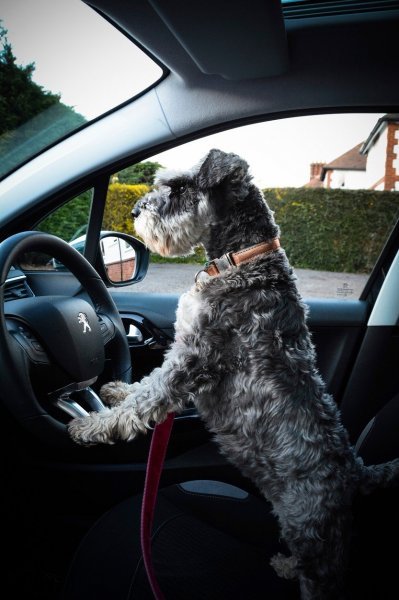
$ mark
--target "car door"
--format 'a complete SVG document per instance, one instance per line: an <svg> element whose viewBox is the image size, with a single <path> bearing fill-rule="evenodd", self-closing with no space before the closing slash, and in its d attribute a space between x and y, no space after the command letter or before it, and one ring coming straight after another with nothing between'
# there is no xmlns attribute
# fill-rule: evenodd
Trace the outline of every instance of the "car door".
<svg viewBox="0 0 399 600"><path fill-rule="evenodd" d="M395 394L398 388L397 360L398 351L397 258L399 230L398 221L398 191L326 188L320 178L316 193L312 195L307 185L308 173L301 175L305 184L294 189L260 184L281 228L281 241L297 275L299 288L309 309L308 322L316 349L319 368L329 391L340 406L353 443L374 413ZM41 512L44 489L49 502L45 513L75 522L79 535L105 510L123 498L142 492L151 432L129 443L59 449L21 433L13 423L5 431L17 442L22 464L29 464L22 486L21 497L30 490L31 507ZM193 284L195 272L203 267L204 258L199 249L192 259L168 263L152 255L147 276L140 281L107 284L124 323L129 344L134 380L138 380L162 364L164 353L173 341L175 314L180 295ZM66 188L39 205L18 224L19 229L37 228L60 236L70 242L86 233L84 252L87 259L98 267L98 243L102 231L122 231L126 234L134 234L130 213L135 202L152 185L152 181L143 184L117 183L118 173L135 163L109 167L99 175L85 180L81 188ZM175 421L162 480L164 484L195 479L217 479L248 487L249 483L221 455L193 408L189 406ZM79 294L79 284L72 275L58 266L51 270L38 268L31 262L23 273L35 294ZM214 137L199 142L198 157L217 144L226 145L226 137ZM170 150L147 160L169 167L173 157ZM229 148L245 154L245 135L239 139L229 139ZM338 255L342 261L342 247L347 261L337 268L330 261ZM86 207L81 222L72 220L82 206ZM189 154L187 146L181 146L179 160ZM59 229L59 223L73 227L73 232ZM299 253L307 244L310 256L304 256ZM380 117L374 115L368 121L369 126ZM352 226L345 233L344 226L349 220ZM286 161L286 147L281 154ZM77 511L79 526L73 516ZM65 211L60 220L58 211Z"/></svg>

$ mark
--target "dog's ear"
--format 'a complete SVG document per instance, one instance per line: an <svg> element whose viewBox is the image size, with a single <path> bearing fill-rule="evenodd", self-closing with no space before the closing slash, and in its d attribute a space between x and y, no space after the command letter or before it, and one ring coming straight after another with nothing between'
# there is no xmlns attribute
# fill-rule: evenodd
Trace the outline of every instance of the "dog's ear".
<svg viewBox="0 0 399 600"><path fill-rule="evenodd" d="M208 189L217 186L225 180L229 178L233 185L239 182L249 178L248 173L249 168L247 162L237 155L233 153L226 153L217 149L211 149L200 167L198 174L198 183L201 188Z"/></svg>

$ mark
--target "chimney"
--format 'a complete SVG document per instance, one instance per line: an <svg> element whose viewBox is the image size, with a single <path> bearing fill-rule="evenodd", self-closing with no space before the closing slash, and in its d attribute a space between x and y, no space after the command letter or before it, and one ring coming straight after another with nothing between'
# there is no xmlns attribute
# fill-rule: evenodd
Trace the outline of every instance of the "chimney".
<svg viewBox="0 0 399 600"><path fill-rule="evenodd" d="M325 166L326 163L319 162L315 162L310 164L310 180L315 179L321 180L320 179L323 166Z"/></svg>

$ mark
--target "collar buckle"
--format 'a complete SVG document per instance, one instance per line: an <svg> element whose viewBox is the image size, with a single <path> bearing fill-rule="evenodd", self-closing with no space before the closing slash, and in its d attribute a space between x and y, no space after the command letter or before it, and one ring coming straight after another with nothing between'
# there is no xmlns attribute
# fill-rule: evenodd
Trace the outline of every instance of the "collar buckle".
<svg viewBox="0 0 399 600"><path fill-rule="evenodd" d="M219 273L220 272L221 272L229 269L230 267L235 266L235 264L232 257L233 252L229 252L218 258L214 259L210 261L209 266L214 265Z"/></svg>

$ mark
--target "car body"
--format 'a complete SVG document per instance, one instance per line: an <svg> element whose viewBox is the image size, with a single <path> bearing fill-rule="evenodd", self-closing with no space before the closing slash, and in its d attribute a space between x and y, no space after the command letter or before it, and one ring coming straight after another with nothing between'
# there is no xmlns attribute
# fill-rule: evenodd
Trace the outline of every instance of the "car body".
<svg viewBox="0 0 399 600"><path fill-rule="evenodd" d="M148 293L130 282L130 287L113 287L98 256L98 245L104 229L102 218L109 185L115 173L187 142L246 125L316 115L359 113L397 114L399 110L399 79L397 73L397 35L399 24L398 2L292 2L261 2L186 2L153 0L128 3L118 0L89 0L87 4L134 41L161 66L163 76L132 99L66 135L11 171L0 183L0 240L35 229L54 211L90 188L94 201L87 219L87 233L71 242L85 257L103 277L123 323L134 375L136 381L161 364L164 352L173 339L173 326L179 293ZM58 598L72 557L83 536L100 515L120 501L142 491L150 436L112 446L76 447L46 427L32 427L33 418L13 412L13 406L25 403L20 388L9 398L9 382L0 392L4 514L9 514L7 570L20 595L32 592L33 597ZM332 298L306 298L309 308L309 324L317 352L320 371L340 407L353 444L373 417L398 391L398 278L399 218L381 245L381 251L359 297L348 301ZM221 458L211 438L191 409L176 422L164 471L164 485L199 479L218 480L242 487L248 485L244 478ZM28 295L83 297L77 277L54 262L55 270L13 268L7 276L8 301L20 302L16 281L28 287ZM143 256L129 280L145 281L146 259L144 247L132 240L137 257ZM110 357L105 353L105 367L94 388L112 376ZM44 394L40 382L35 381L34 395ZM57 415L64 427L71 416ZM12 378L9 372L0 374L3 382Z"/></svg>

